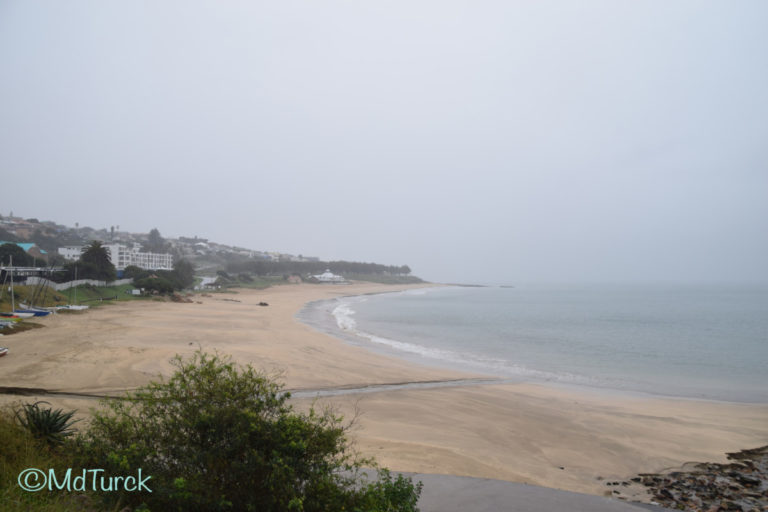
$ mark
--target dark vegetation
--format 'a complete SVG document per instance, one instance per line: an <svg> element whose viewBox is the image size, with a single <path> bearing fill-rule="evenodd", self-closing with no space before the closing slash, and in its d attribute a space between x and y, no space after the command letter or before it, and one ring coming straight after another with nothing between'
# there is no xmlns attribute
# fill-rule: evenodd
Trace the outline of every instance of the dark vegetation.
<svg viewBox="0 0 768 512"><path fill-rule="evenodd" d="M235 273L242 272L251 272L258 275L278 275L294 273L301 274L320 274L327 269L334 273L341 275L348 273L367 275L379 274L384 275L408 275L412 271L407 265L399 266L388 266L383 264L339 261L326 262L320 261L286 261L249 260L230 263L227 267L227 271Z"/></svg>
<svg viewBox="0 0 768 512"><path fill-rule="evenodd" d="M134 266L128 266L124 271L123 278L132 278L135 287L144 289L146 291L164 294L182 290L191 287L194 283L194 268L191 263L186 260L180 259L174 265L174 269L170 271L166 270L147 270Z"/></svg>
<svg viewBox="0 0 768 512"><path fill-rule="evenodd" d="M135 474L138 468L152 477L147 484L152 492L125 492L87 493L78 509L119 510L126 505L132 510L243 511L283 512L287 511L416 512L421 485L381 469L368 479L362 472L362 467L376 467L373 461L355 457L345 436L349 426L330 409L297 412L287 401L290 396L276 380L249 366L236 366L229 358L198 352L190 359L175 358L176 371L169 379L153 382L121 399L106 400L87 428L75 436L68 435L72 430L71 416L62 422L60 410L49 413L60 421L40 421L59 426L61 435L51 437L51 432L25 428L29 422L19 421L27 410L40 417L46 416L39 404L17 407L16 414L0 414L0 502L9 504L4 510L66 510L68 492L24 492L15 484L19 471L28 468L102 468L111 476Z"/></svg>
<svg viewBox="0 0 768 512"><path fill-rule="evenodd" d="M424 281L418 277L410 275L399 275L377 274L368 274L344 273L343 275L346 279L351 280L371 282L386 284L401 284L422 283Z"/></svg>
<svg viewBox="0 0 768 512"><path fill-rule="evenodd" d="M410 275L411 269L406 265L398 266L369 263L338 261L325 262L321 261L287 261L245 260L230 262L227 266L227 272L235 274L249 273L259 276L285 276L293 274L303 276L320 274L328 270L335 274L343 276L348 279L353 279L378 282L422 282L418 278Z"/></svg>
<svg viewBox="0 0 768 512"><path fill-rule="evenodd" d="M272 276L260 276L244 272L236 274L230 274L224 271L218 271L216 280L214 285L223 289L232 288L241 288L264 289L271 286L287 284L287 276L278 275Z"/></svg>
<svg viewBox="0 0 768 512"><path fill-rule="evenodd" d="M12 257L13 266L32 266L34 263L34 258L26 253L21 247L13 243L6 243L1 245L0 246L0 265L9 265Z"/></svg>
<svg viewBox="0 0 768 512"><path fill-rule="evenodd" d="M0 333L4 336L8 336L34 329L42 328L44 325L30 321L26 320L21 322L17 322L12 328L4 328Z"/></svg>

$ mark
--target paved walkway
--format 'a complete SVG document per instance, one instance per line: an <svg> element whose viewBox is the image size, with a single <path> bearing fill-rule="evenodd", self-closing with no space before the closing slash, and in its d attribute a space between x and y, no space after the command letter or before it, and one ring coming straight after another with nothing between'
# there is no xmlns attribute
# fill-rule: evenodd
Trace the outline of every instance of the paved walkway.
<svg viewBox="0 0 768 512"><path fill-rule="evenodd" d="M431 474L417 474L403 473L425 484L419 504L420 512L607 512L645 512L652 510L660 512L670 510L661 507L632 503L591 495L581 494L524 484L495 480Z"/></svg>

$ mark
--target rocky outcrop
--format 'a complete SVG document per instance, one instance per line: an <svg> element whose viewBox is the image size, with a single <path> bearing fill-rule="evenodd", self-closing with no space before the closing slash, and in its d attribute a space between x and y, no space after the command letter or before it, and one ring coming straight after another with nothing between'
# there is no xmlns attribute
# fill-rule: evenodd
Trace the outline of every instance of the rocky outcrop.
<svg viewBox="0 0 768 512"><path fill-rule="evenodd" d="M672 471L661 474L641 474L627 482L608 482L608 486L618 486L612 493L617 497L622 498L622 488L643 485L650 496L650 501L671 509L698 512L723 512L727 511L750 512L768 511L768 446L727 454L728 459L734 462L726 464L710 463L699 463L687 466L684 470Z"/></svg>

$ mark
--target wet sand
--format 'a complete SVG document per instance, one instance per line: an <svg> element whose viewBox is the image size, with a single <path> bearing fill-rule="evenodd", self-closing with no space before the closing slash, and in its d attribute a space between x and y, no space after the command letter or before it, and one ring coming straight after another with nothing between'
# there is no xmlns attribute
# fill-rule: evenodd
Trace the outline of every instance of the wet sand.
<svg viewBox="0 0 768 512"><path fill-rule="evenodd" d="M385 466L400 471L449 474L514 481L600 495L611 492L605 481L622 480L641 472L655 472L691 461L724 461L726 452L768 444L768 404L744 404L661 398L527 383L447 384L443 387L399 387L382 391L321 398L320 403L331 404L351 418L356 407L361 413L350 434L364 455L373 455ZM108 306L82 314L54 315L39 321L47 327L2 338L2 345L10 347L10 354L0 360L0 387L22 387L77 394L121 394L172 370L169 360L176 354L189 355L199 348L231 355L236 360L279 374L289 389L316 389L475 378L482 376L423 366L354 347L301 323L293 316L309 301L357 294L400 290L407 287L366 284L346 285L294 285L195 297L198 303L134 302ZM0 404L44 398L57 407L77 408L84 413L98 402L73 395L41 395L26 397L0 394ZM312 398L293 398L298 408L308 407ZM267 307L257 306L260 301L271 304Z"/></svg>

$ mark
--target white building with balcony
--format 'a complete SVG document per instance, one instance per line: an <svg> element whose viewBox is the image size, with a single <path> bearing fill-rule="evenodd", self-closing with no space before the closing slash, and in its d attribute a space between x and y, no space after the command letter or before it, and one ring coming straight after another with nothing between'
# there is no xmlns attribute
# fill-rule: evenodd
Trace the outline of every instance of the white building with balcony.
<svg viewBox="0 0 768 512"><path fill-rule="evenodd" d="M109 255L110 260L118 271L123 270L127 267L132 265L149 270L171 270L173 267L173 256L168 253L156 253L142 252L139 244L134 244L130 247L123 244L105 244L103 246ZM59 254L69 261L77 261L85 248L82 246L69 246L58 248Z"/></svg>

